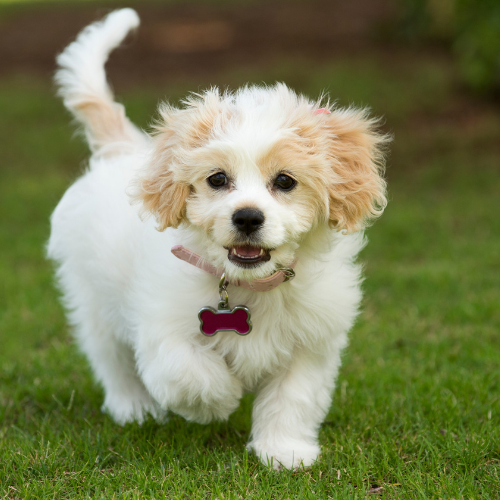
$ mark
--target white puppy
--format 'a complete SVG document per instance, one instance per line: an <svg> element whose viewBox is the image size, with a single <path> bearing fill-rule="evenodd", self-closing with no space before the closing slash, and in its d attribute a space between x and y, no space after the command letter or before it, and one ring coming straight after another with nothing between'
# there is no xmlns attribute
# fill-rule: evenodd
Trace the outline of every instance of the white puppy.
<svg viewBox="0 0 500 500"><path fill-rule="evenodd" d="M386 139L374 130L376 123L361 110L323 108L279 83L273 87L246 87L234 93L211 90L187 98L183 110L162 104L156 133L151 136L137 129L125 116L122 106L114 102L103 69L109 53L139 21L135 11L125 8L86 28L58 58L57 82L66 107L83 123L92 154L87 172L69 188L53 214L48 254L58 265L57 275L78 341L105 391L104 409L120 424L143 420L148 413L160 418L167 409L199 424L226 418L237 408L243 392L255 391L251 439L248 445L265 463L272 461L275 468L308 466L319 456L318 431L329 408L342 350L360 305L360 268L354 261L364 242L361 230L370 219L379 215L386 203L381 148ZM203 306L218 306L220 277L224 271L231 305L244 304L250 311L253 330L245 337L227 329L211 336L201 334L198 313ZM178 259L170 250L178 244L200 255L189 263ZM254 291L271 275L272 291ZM295 279L276 285L292 272L277 270L294 267Z"/></svg>

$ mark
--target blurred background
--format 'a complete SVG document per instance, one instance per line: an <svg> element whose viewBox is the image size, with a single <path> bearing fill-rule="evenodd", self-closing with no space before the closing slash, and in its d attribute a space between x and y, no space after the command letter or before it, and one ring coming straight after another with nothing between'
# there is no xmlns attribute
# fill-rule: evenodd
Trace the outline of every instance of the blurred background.
<svg viewBox="0 0 500 500"><path fill-rule="evenodd" d="M86 363L73 346L53 282L53 270L44 253L51 212L69 184L83 172L88 152L84 141L76 135L51 83L55 56L87 25L116 7L136 7L143 24L111 57L107 66L110 81L132 120L147 129L154 119L156 106L164 98L176 103L189 92L215 85L232 88L245 84L281 81L313 98L326 91L339 106L366 106L383 119L383 130L393 135L387 166L390 202L385 213L367 233L370 243L362 255L366 273L364 310L353 332L339 382L341 405L334 406L330 420L338 425L322 431L325 442L341 442L347 425L360 443L364 441L366 421L387 432L385 439L398 439L408 451L417 445L406 436L418 434L429 451L463 464L464 458L435 444L453 429L457 450L468 443L471 433L486 437L474 463L483 485L499 485L500 301L500 0L264 0L20 1L0 1L0 424L25 429L26 433L51 435L64 412L53 396L74 408L95 427L108 425L99 411L102 394L92 382ZM249 413L244 407L239 428L242 435L249 429ZM0 436L11 436L11 448L19 437L0 430ZM38 425L43 415L46 428Z"/></svg>

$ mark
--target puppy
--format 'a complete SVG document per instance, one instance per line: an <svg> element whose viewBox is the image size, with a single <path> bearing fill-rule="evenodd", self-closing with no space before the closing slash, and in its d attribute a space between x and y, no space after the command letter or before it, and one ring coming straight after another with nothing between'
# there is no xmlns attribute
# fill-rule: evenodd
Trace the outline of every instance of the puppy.
<svg viewBox="0 0 500 500"><path fill-rule="evenodd" d="M235 92L221 92L215 88L188 97L180 109L163 103L154 135L139 131L126 117L122 106L114 102L103 68L109 54L139 22L136 12L125 8L86 28L58 58L56 80L65 105L83 125L92 153L87 171L68 189L52 215L48 255L57 263L57 276L76 337L106 395L103 408L118 424L143 420L148 414L160 419L169 410L199 424L229 418L245 392L256 392L249 449L277 469L311 465L319 455L318 431L330 405L341 354L361 303L360 269L354 260L364 244L362 229L372 219L380 215L386 203L382 151L386 138L375 131L377 122L361 110L323 107L279 83L272 87L247 86ZM209 311L216 331L205 331L201 309L218 305ZM230 307L239 304L248 328L236 325Z"/></svg>

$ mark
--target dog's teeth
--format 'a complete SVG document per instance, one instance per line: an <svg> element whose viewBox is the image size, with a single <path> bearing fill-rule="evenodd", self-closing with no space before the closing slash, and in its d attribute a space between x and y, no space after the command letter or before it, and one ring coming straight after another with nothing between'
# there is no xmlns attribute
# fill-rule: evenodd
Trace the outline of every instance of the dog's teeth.
<svg viewBox="0 0 500 500"><path fill-rule="evenodd" d="M262 248L261 248L258 255L251 255L253 256L239 254L236 249L238 247L232 247L230 253L235 256L241 259L248 260L253 260L264 256L266 251Z"/></svg>

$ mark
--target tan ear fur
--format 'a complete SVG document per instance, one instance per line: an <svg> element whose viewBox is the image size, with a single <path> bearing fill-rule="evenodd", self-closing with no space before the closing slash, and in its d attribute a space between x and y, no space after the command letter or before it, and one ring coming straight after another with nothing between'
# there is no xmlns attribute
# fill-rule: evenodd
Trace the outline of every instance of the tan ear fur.
<svg viewBox="0 0 500 500"><path fill-rule="evenodd" d="M386 194L386 182L383 176L384 168L383 147L390 139L376 131L378 120L368 118L365 110L344 109L336 111L322 117L329 136L330 143L327 150L328 159L333 171L333 176L328 188L329 194L329 223L333 227L350 232L359 230L366 226L370 220L381 215L387 203Z"/></svg>
<svg viewBox="0 0 500 500"><path fill-rule="evenodd" d="M129 195L133 203L141 203L141 216L153 215L158 223L158 230L162 231L169 227L178 227L185 220L186 212L186 201L190 193L189 184L176 180L173 162L172 145L174 132L165 130L155 137L155 148L149 162L132 184Z"/></svg>
<svg viewBox="0 0 500 500"><path fill-rule="evenodd" d="M174 181L172 171L167 171L157 178L147 178L143 179L141 184L142 190L141 197L144 211L154 214L158 223L158 230L162 231L169 227L178 227L185 220L186 214L186 201L190 193L190 189L188 185L182 184Z"/></svg>
<svg viewBox="0 0 500 500"><path fill-rule="evenodd" d="M191 184L194 174L192 165L185 161L190 152L206 143L216 120L220 101L218 91L214 90L206 92L203 96L192 95L185 101L186 109L180 110L165 104L160 107L160 120L156 127L153 153L147 167L133 184L133 188L130 194L132 201L142 203L142 214L153 214L158 223L158 230L162 231L169 227L177 227L186 220L186 203L191 191Z"/></svg>

